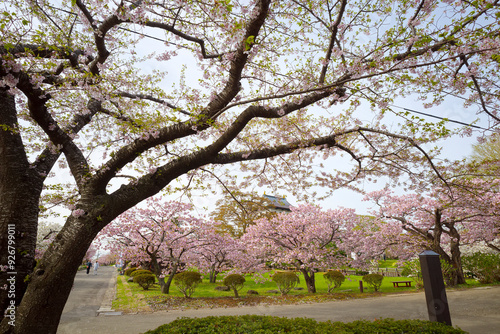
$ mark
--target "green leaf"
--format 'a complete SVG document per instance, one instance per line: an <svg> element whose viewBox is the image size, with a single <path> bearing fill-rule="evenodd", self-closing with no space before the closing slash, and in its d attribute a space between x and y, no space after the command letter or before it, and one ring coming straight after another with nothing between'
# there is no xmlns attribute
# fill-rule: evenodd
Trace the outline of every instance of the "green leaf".
<svg viewBox="0 0 500 334"><path fill-rule="evenodd" d="M253 44L254 44L254 40L255 36L252 35L248 37L245 42L245 51L251 50L250 49Z"/></svg>

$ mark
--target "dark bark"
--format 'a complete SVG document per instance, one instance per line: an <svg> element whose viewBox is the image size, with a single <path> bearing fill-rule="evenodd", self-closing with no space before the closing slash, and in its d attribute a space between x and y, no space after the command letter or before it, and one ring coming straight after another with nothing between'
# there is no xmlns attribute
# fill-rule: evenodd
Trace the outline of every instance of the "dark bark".
<svg viewBox="0 0 500 334"><path fill-rule="evenodd" d="M150 148L193 133L192 124L183 124L191 131L184 130L182 124L166 128L164 132L169 139L161 135L158 143L150 142L138 148L130 145L116 152L117 162L113 160L93 176L84 154L73 141L70 132L60 128L45 103L52 98L39 87L34 87L28 74L21 71L17 88L21 90L27 99L31 118L48 136L53 144L61 146L81 196L76 208L84 210L85 214L79 217L70 216L65 225L34 270L25 293L15 297L23 298L16 311L15 326L10 326L5 317L0 326L0 333L56 333L61 314L70 292L77 269L93 239L101 229L119 215L142 200L157 193L174 179L193 169L214 162L216 155L233 140L239 127L208 147L188 156L182 157L158 169L157 173L144 175L137 184L120 187L112 196L106 196L106 186L120 168L134 160L138 155ZM2 119L1 147L2 151L1 181L2 217L0 228L5 232L10 220L20 221L16 227L19 232L16 242L23 255L17 263L26 262L19 266L27 273L33 268L33 260L36 237L39 197L43 182L43 176L38 185L40 191L33 191L33 182L26 175L30 168L20 135L15 133L11 139L9 131L15 128L16 117L14 100L2 89L1 117L8 116L6 121ZM209 126L212 117L228 104L240 90L239 80L248 58L246 47L242 44L236 53L224 88L218 96L205 108L199 129ZM104 63L109 54L105 44L106 33L121 21L113 15L96 27L95 42L99 53L90 65L92 74L97 75L97 63ZM246 25L245 41L251 36L257 36L264 22L270 2L263 0L259 2L259 14ZM166 284L168 288L179 265L175 263L173 270ZM2 249L8 239L2 238ZM178 127L182 133L173 134ZM24 277L15 282L24 282ZM34 170L33 176L41 170ZM28 202L25 208L21 202Z"/></svg>
<svg viewBox="0 0 500 334"><path fill-rule="evenodd" d="M17 113L14 96L8 93L5 89L0 87L0 227L0 249L5 250L0 255L0 265L8 264L8 255L15 265L6 272L0 270L0 285L5 284L7 278L15 282L15 294L0 288L0 303L3 311L12 303L18 306L23 298L35 266L35 253L39 213L40 198L46 176L51 170L61 154L47 148L41 152L34 162L29 162L19 130L17 120ZM65 131L77 133L91 120L91 116L98 111L100 104L93 105L92 100L88 107L91 112L88 116L76 116L73 124ZM35 98L30 104L30 108L42 108L45 100ZM9 247L15 247L9 255ZM9 232L11 233L9 246ZM81 241L77 239L75 243Z"/></svg>
<svg viewBox="0 0 500 334"><path fill-rule="evenodd" d="M74 277L83 258L92 241L99 230L95 225L96 218L87 217L69 218L67 223L63 228L36 267L30 278L28 287L21 303L16 311L15 326L11 326L4 320L0 328L0 333L56 333L60 318L74 281ZM57 284L50 283L48 282L57 282Z"/></svg>
<svg viewBox="0 0 500 334"><path fill-rule="evenodd" d="M176 263L175 262L172 266L172 270L168 278L166 283L165 284L165 291L162 290L162 293L169 294L169 289L173 280L174 277L177 272L178 268L178 264Z"/></svg>
<svg viewBox="0 0 500 334"><path fill-rule="evenodd" d="M450 235L451 239L450 243L451 261L452 268L451 281L451 285L466 284L465 276L463 270L461 258L460 245L460 235L453 223L449 225L450 231Z"/></svg>
<svg viewBox="0 0 500 334"><path fill-rule="evenodd" d="M9 290L0 289L0 301L3 312L11 302L19 305L27 286L27 279L35 264L35 256L36 239L38 223L39 199L44 179L32 166L27 160L22 141L18 128L15 102L14 97L3 88L0 88L0 247L2 251L0 255L0 265L9 265L7 271L0 271L0 287L9 281ZM14 286L10 283L15 281Z"/></svg>
<svg viewBox="0 0 500 334"><path fill-rule="evenodd" d="M198 122L179 123L161 129L159 136L154 140L139 139L117 151L104 167L93 174L83 153L73 141L69 133L60 129L44 102L49 98L39 88L33 89L30 78L25 74L20 80L18 86L29 100L30 116L45 132L53 143L62 146L65 155L81 195L77 208L85 210L85 215L80 217L69 217L65 226L35 269L23 299L16 311L16 327L8 326L4 318L1 325L1 333L55 333L65 303L69 295L75 274L90 244L98 232L116 217L142 200L156 194L177 177L202 166L213 163L225 164L242 160L242 153L221 153L255 117L276 118L278 109L270 109L254 106L250 107L213 143L195 152L173 159L153 173L146 174L135 182L122 186L111 195L106 196L106 187L120 169L151 148L196 133L192 125L198 125L198 131L208 128L241 89L240 80L249 55L248 45L241 43L234 55L226 82L219 93L200 114ZM0 184L5 185L0 191L2 203L6 207L5 214L11 214L10 219L2 216L1 227L5 226L9 219L23 220L19 225L20 230L19 243L27 250L35 244L37 220L32 212L29 217L20 216L19 211L29 211L38 208L38 201L34 201L35 196L23 196L22 201L31 200L28 210L20 206L8 207L9 200L3 202L4 196L15 195L12 204L20 205L20 193L32 192L33 182L22 183L23 171L29 171L25 151L21 157L22 143L19 136L14 135L15 143L6 142L1 144L0 149L13 149L9 159L4 159L6 170L2 170ZM96 21L87 16L95 31L95 45L99 53L89 65L94 78L98 76L98 63L103 63L110 54L105 45L107 32L121 21L113 14L98 26ZM303 147L327 144L331 147L338 145L337 134L305 142L299 141L268 149L264 148L257 151L246 160L262 159L292 152ZM257 37L267 15L270 0L257 1L258 13L248 22L242 42L248 41L250 37ZM310 105L331 95L334 90L325 90L304 98L301 103L287 103L282 108L287 114ZM315 292L314 272L303 271L309 292ZM2 104L0 112L10 115L9 105L14 101L8 99L2 90L2 96L8 103ZM176 263L166 283L167 291L180 263ZM16 164L25 164L18 169L19 173L10 174L16 165L10 163L13 157ZM85 16L89 14L82 1L76 1ZM6 129L2 129L2 140L11 141ZM10 194L8 184L16 184L16 190ZM356 127L353 132L361 132L361 128ZM348 148L344 149L358 160ZM30 268L30 264L23 264L23 268ZM7 239L1 239L3 247ZM28 256L21 259L31 261ZM12 179L13 175L22 180ZM2 120L1 125L9 123Z"/></svg>
<svg viewBox="0 0 500 334"><path fill-rule="evenodd" d="M304 277L309 294L310 293L316 293L315 280L315 274L313 270L301 269L300 270Z"/></svg>
<svg viewBox="0 0 500 334"><path fill-rule="evenodd" d="M149 254L151 258L151 263L153 267L154 274L156 275L162 293L165 294L169 294L169 289L171 285L173 278L177 272L178 268L176 261L173 265L169 266L171 267L171 273L168 277L167 281L165 281L165 278L163 274L163 270L169 268L167 267L162 267L162 265L158 262L158 258L157 257L152 255L153 254Z"/></svg>
<svg viewBox="0 0 500 334"><path fill-rule="evenodd" d="M451 266L451 268L444 278L448 286L454 286L458 284L466 284L465 276L464 275L461 260L461 255L459 247L460 245L460 235L454 226L453 222L447 223L442 222L442 213L440 209L436 209L434 213L435 222L434 227L434 233L433 237L432 250L439 254L441 259L443 260ZM451 239L450 244L450 248L451 256L447 254L441 245L441 237L443 233L448 234ZM443 230L446 223L447 230L448 231Z"/></svg>
<svg viewBox="0 0 500 334"><path fill-rule="evenodd" d="M209 282L212 283L216 283L217 276L219 272L216 270L215 265L213 265L210 270L209 277Z"/></svg>
<svg viewBox="0 0 500 334"><path fill-rule="evenodd" d="M158 262L158 260L155 255L151 254L149 254L151 261L153 271L157 278L160 286L161 292L165 294L168 294L168 290L166 287L165 281L164 277L162 273L162 268Z"/></svg>

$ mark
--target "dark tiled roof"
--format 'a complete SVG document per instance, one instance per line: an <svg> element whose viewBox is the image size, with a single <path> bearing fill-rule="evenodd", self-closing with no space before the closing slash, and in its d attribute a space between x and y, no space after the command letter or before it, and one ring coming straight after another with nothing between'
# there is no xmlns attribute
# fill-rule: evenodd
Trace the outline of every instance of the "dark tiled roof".
<svg viewBox="0 0 500 334"><path fill-rule="evenodd" d="M273 196L268 195L264 195L265 198L269 200L276 209L286 210L289 211L290 209L291 204L284 198Z"/></svg>

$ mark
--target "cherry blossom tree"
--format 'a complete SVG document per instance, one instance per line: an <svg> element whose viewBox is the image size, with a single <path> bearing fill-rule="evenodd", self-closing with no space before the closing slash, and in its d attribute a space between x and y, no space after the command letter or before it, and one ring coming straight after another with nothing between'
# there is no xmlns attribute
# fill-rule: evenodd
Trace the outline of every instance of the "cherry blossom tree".
<svg viewBox="0 0 500 334"><path fill-rule="evenodd" d="M430 162L431 154L424 154L421 144L447 134L446 129L402 116L401 126L389 132L381 118L394 97L417 93L432 106L453 93L463 97L468 105L479 101L479 108L496 124L498 68L498 0L472 2L419 0L415 1L273 1L269 0L204 2L187 0L163 2L145 0L108 2L103 0L23 1L2 1L0 56L0 249L9 249L9 234L15 236L15 254L1 253L2 267L15 255L15 266L1 273L2 283L16 271L16 327L4 317L0 331L18 333L55 333L79 264L97 233L121 214L157 192L206 188L215 177L243 189L251 183L292 189L297 195L315 185L336 189L368 175L416 173L415 167ZM71 175L70 199L64 202L71 211L61 231L35 267L36 238L42 190L56 203L67 199L53 194L61 190L46 181L58 160L60 170ZM317 161L318 156L336 163L343 153L353 170L335 169ZM359 121L367 118L357 113L364 100L374 108L373 122ZM3 288L0 295L3 310L12 302ZM239 179L229 168L229 164L246 174ZM144 38L163 41L153 45L143 45Z"/></svg>
<svg viewBox="0 0 500 334"><path fill-rule="evenodd" d="M191 206L184 203L164 201L160 198L151 198L146 201L147 208L133 208L120 215L117 219L103 229L98 237L102 244L109 244L108 248L112 253L121 255L123 259L136 263L148 263L158 280L162 293L168 294L172 279L188 257L188 253L193 249L201 246L199 232L203 221L190 213Z"/></svg>
<svg viewBox="0 0 500 334"><path fill-rule="evenodd" d="M347 255L355 246L344 237L351 234L351 239L358 221L359 220L353 209L340 209L323 211L319 206L309 205L300 205L291 209L291 213L281 213L272 218L259 220L256 225L250 227L247 233L241 239L247 244L247 251L255 257L273 266L285 266L295 268L303 274L309 293L316 293L315 280L315 272L327 268L336 268L349 262Z"/></svg>
<svg viewBox="0 0 500 334"><path fill-rule="evenodd" d="M468 217L466 226L460 232L462 236L462 244L467 245L484 244L492 250L496 252L500 252L499 244L500 240L500 179L489 176L481 178L469 178L461 181L461 187L456 190L453 199L453 205L460 208L465 216Z"/></svg>
<svg viewBox="0 0 500 334"><path fill-rule="evenodd" d="M234 269L241 261L241 257L246 255L243 244L237 239L225 233L220 233L218 224L212 222L211 224L205 223L199 235L199 247L196 247L190 254L191 257L190 262L201 271L208 274L210 283L215 283L217 279L217 274Z"/></svg>
<svg viewBox="0 0 500 334"><path fill-rule="evenodd" d="M372 223L370 241L366 245L366 251L376 251L381 252L387 249L393 254L397 254L401 259L413 257L425 249L430 249L438 253L443 260L451 265L450 277L447 278L447 283L453 285L466 283L461 262L461 245L494 240L498 234L498 195L486 189L484 180L473 179L467 181L469 187L449 189L445 187L436 186L427 194L421 194L412 193L396 196L388 189L372 192L366 196L379 206L379 211L373 213L379 218ZM474 188L482 191L473 193Z"/></svg>

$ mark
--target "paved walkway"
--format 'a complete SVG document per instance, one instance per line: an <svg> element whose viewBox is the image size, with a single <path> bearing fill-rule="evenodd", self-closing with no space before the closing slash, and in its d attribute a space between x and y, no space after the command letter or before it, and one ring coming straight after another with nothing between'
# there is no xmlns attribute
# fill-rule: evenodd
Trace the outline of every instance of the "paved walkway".
<svg viewBox="0 0 500 334"><path fill-rule="evenodd" d="M213 315L237 315L248 314L267 315L285 317L309 317L321 321L331 320L347 322L362 319L372 320L376 318L412 319L428 319L424 293L394 295L374 298L360 299L313 304L277 306L265 306L217 309L208 309L160 312L141 314L111 315L109 306L114 294L114 285L116 274L115 268L101 267L97 276L87 275L83 272L78 272L75 281L74 287L62 316L58 334L100 333L113 334L139 334L174 320L179 317L201 317ZM500 333L500 286L447 292L451 315L453 325L461 328L472 334L491 334Z"/></svg>

